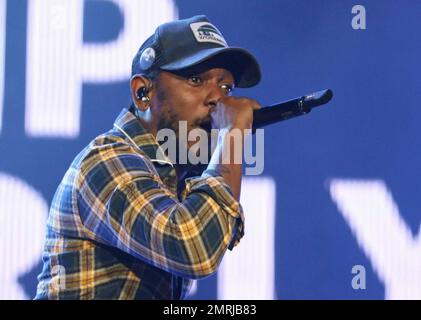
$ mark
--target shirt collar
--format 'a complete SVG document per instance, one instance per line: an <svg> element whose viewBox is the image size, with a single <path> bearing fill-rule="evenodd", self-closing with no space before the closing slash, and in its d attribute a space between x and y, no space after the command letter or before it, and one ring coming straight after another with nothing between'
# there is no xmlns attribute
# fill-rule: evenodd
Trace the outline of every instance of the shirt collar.
<svg viewBox="0 0 421 320"><path fill-rule="evenodd" d="M132 112L125 108L124 108L116 119L114 123L114 129L118 131L126 137L133 144L144 152L150 158L152 162L157 162L161 164L168 164L173 166L173 164L169 158L165 154L153 135L145 128Z"/></svg>

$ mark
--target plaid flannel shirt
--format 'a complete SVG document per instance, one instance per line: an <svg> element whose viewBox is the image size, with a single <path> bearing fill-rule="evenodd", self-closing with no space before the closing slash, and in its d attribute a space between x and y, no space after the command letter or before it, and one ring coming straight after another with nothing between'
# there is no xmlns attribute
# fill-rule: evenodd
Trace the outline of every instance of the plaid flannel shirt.
<svg viewBox="0 0 421 320"><path fill-rule="evenodd" d="M93 140L74 160L55 193L49 213L43 257L43 270L39 276L36 299L181 299L185 297L192 280L202 278L215 272L227 248L232 249L240 240L243 235L243 214L241 206L233 197L231 191L221 176L211 170L205 170L201 176L187 179L182 193L177 194L177 179L174 167L170 164L161 163L156 160L157 150L162 151L153 136L147 131L130 111L124 109L115 121L113 129Z"/></svg>

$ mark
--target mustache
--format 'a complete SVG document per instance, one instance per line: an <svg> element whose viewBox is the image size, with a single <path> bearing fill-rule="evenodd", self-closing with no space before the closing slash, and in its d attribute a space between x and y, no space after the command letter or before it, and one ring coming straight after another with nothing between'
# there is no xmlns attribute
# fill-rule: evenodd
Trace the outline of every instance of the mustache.
<svg viewBox="0 0 421 320"><path fill-rule="evenodd" d="M207 118L197 120L195 123L195 126L199 127L205 130L206 131L210 132L212 128L212 119L210 115L206 117Z"/></svg>

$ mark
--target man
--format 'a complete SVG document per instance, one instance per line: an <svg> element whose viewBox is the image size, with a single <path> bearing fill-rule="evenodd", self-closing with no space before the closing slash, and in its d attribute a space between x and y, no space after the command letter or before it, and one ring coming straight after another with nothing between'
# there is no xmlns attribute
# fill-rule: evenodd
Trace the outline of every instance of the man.
<svg viewBox="0 0 421 320"><path fill-rule="evenodd" d="M133 61L131 83L133 105L121 112L110 131L94 139L75 159L63 179L53 199L48 220L42 272L39 277L36 299L181 299L185 297L192 279L200 279L215 272L227 248L232 249L243 236L243 212L239 202L242 164L231 161L221 161L224 152L233 150L234 146L229 137L230 131L249 129L252 123L252 111L260 107L254 100L229 96L234 86L251 87L260 81L260 69L254 57L244 49L228 47L221 33L203 16L196 16L189 19L175 21L159 26L140 48ZM181 122L186 120L188 131L211 125L221 130L216 147L206 168L201 175L190 177L189 166L167 158L156 139L159 129L178 130Z"/></svg>

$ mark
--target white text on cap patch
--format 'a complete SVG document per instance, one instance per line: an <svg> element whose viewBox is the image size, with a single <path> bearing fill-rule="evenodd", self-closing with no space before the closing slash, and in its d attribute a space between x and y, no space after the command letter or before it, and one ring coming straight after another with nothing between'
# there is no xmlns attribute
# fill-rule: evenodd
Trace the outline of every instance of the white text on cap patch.
<svg viewBox="0 0 421 320"><path fill-rule="evenodd" d="M208 22L197 22L195 23L189 24L191 28L195 37L198 42L210 42L219 44L224 46L228 46L225 40L222 35L219 31L215 26Z"/></svg>

